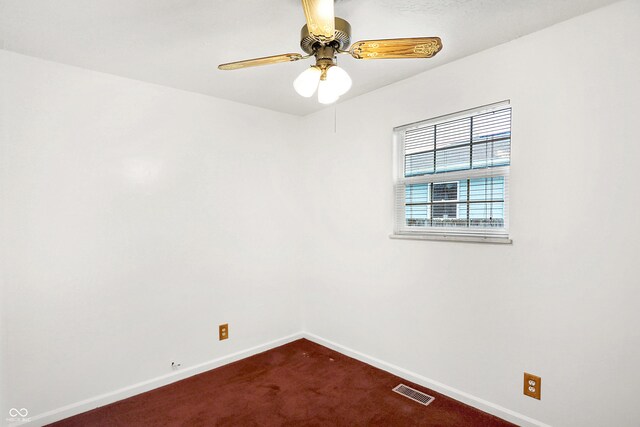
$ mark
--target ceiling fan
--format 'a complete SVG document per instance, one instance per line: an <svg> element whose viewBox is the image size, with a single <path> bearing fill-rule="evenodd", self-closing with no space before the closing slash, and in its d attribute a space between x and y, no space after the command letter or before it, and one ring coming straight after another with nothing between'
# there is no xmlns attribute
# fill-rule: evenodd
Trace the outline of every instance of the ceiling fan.
<svg viewBox="0 0 640 427"><path fill-rule="evenodd" d="M250 67L302 60L315 57L317 63L298 75L293 84L295 89L301 96L310 97L318 90L318 102L325 104L331 104L350 89L352 82L346 71L336 65L336 54L348 54L357 59L393 59L416 58L431 58L443 48L440 37L403 38L359 41L350 46L351 26L347 21L334 16L334 0L301 0L307 23L302 27L300 46L307 56L297 53L289 53L222 64L217 67L221 70L235 70Z"/></svg>

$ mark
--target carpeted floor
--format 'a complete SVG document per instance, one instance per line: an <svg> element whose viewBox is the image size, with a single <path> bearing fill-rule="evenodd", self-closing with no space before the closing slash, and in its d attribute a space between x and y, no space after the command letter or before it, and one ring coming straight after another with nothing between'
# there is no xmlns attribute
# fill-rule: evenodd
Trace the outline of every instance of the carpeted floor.
<svg viewBox="0 0 640 427"><path fill-rule="evenodd" d="M63 420L51 425L60 426L299 426L514 426L512 424L378 369L306 340L302 339L283 346L134 397ZM435 401L428 406L421 405L393 392L392 388L401 382L435 397Z"/></svg>

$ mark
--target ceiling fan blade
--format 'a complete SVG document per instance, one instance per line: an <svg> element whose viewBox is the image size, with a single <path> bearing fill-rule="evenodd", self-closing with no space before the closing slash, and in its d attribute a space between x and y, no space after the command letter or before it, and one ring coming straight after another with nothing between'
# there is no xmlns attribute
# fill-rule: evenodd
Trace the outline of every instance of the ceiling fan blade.
<svg viewBox="0 0 640 427"><path fill-rule="evenodd" d="M218 69L223 70L233 70L251 67L258 66L287 62L296 61L304 58L302 55L297 53L287 53L289 54L284 54L252 59L222 64L218 66Z"/></svg>
<svg viewBox="0 0 640 427"><path fill-rule="evenodd" d="M357 42L353 44L349 51L352 56L357 59L392 59L415 58L428 58L432 57L442 49L442 43L440 37L423 37L419 38L404 38L380 40L366 40Z"/></svg>
<svg viewBox="0 0 640 427"><path fill-rule="evenodd" d="M307 22L307 26L309 33L319 40L332 40L335 35L335 25L334 0L302 0L303 7Z"/></svg>

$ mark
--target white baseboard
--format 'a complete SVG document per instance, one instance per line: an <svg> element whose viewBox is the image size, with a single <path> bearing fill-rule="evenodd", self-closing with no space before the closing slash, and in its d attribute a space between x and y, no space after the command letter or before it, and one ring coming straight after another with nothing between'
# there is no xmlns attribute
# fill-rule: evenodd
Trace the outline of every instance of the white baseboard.
<svg viewBox="0 0 640 427"><path fill-rule="evenodd" d="M523 427L550 427L549 425L524 415L487 401L433 380L418 374L339 344L328 340L311 333L304 332L303 337L311 341L368 364L420 385L426 387L473 407Z"/></svg>
<svg viewBox="0 0 640 427"><path fill-rule="evenodd" d="M193 366L183 368L177 371L97 396L40 414L30 417L28 422L20 423L12 423L12 425L21 425L26 424L36 426L41 426L54 422L103 406L173 383L198 374L274 348L304 337L302 331L294 334L218 358Z"/></svg>
<svg viewBox="0 0 640 427"><path fill-rule="evenodd" d="M210 370L271 349L288 343L301 338L305 338L341 353L443 394L478 409L524 427L551 427L546 424L526 416L425 377L381 360L307 332L300 332L193 366L113 391L30 417L28 422L22 423L16 422L11 425L20 425L25 424L36 426L41 426L54 422L158 388Z"/></svg>

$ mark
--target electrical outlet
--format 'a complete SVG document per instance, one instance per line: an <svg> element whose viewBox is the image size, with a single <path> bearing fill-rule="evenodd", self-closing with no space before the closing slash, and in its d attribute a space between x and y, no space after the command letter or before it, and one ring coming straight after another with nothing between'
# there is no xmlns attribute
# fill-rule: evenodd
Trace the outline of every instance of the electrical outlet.
<svg viewBox="0 0 640 427"><path fill-rule="evenodd" d="M541 398L541 377L530 374L525 372L524 375L524 386L523 390L525 395L540 400Z"/></svg>
<svg viewBox="0 0 640 427"><path fill-rule="evenodd" d="M223 324L219 325L219 340L225 340L229 338L228 324Z"/></svg>

